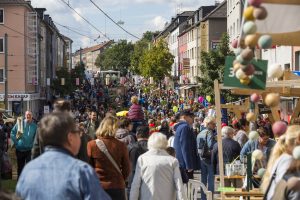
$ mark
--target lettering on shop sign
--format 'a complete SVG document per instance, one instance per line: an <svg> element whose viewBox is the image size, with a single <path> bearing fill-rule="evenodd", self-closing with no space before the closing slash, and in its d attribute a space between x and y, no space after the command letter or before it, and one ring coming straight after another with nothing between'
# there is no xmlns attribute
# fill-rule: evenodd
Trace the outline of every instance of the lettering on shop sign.
<svg viewBox="0 0 300 200"><path fill-rule="evenodd" d="M232 56L227 56L226 59L225 63L224 78L224 86L240 88L251 89L255 89L264 90L266 85L267 66L268 62L269 61L263 60L254 60L250 63L255 67L255 71L254 75L248 77L251 79L251 80L249 85L245 85L241 83L239 79L236 78L233 68L233 63L236 57Z"/></svg>

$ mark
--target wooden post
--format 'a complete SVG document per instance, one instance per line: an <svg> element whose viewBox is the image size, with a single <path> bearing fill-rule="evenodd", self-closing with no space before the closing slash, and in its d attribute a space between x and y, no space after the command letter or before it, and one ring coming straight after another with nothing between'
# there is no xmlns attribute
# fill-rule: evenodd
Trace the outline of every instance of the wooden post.
<svg viewBox="0 0 300 200"><path fill-rule="evenodd" d="M215 80L214 83L215 102L216 112L217 133L218 151L218 156L219 162L218 160L219 165L220 179L220 186L223 187L224 187L224 171L223 152L222 143L221 124L221 115L222 117L221 111L220 92L220 90L218 80Z"/></svg>

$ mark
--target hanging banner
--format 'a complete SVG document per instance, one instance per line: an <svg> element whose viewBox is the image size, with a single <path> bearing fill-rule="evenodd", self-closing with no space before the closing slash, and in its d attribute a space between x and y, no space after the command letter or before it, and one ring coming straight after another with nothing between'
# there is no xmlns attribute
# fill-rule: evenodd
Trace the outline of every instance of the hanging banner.
<svg viewBox="0 0 300 200"><path fill-rule="evenodd" d="M48 77L46 82L48 83L46 83L48 87L49 85L50 87L50 77L49 79Z"/></svg>
<svg viewBox="0 0 300 200"><path fill-rule="evenodd" d="M65 85L65 78L61 78L61 85Z"/></svg>

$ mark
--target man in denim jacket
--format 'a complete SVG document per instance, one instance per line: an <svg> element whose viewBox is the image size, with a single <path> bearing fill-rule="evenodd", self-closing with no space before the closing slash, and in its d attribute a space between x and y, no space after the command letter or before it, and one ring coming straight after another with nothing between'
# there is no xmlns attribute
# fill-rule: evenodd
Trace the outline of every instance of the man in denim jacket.
<svg viewBox="0 0 300 200"><path fill-rule="evenodd" d="M101 186L98 178L93 168L88 165L88 164L74 158L74 156L78 154L81 141L78 128L76 126L74 120L69 113L55 112L44 117L39 124L39 136L42 142L45 146L45 152L25 166L16 186L16 194L23 199L35 199L52 200L56 199L85 200L91 200L95 199L100 200L109 200L110 198L104 191Z"/></svg>

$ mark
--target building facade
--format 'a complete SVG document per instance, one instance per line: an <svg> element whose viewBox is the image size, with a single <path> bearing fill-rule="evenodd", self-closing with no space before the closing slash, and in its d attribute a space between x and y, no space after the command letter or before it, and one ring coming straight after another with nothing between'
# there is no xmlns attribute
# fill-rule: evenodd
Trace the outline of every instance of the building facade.
<svg viewBox="0 0 300 200"><path fill-rule="evenodd" d="M46 9L40 8L35 9L31 6L30 1L18 0L1 0L0 3L0 101L4 102L5 90L4 78L7 74L8 90L8 109L12 114L17 115L23 114L27 110L32 111L35 118L39 118L43 113L43 104L49 99L50 93L50 85L46 83L48 78L49 81L55 77L55 72L58 66L64 67L65 42L59 32L55 27L49 15L44 15ZM4 45L4 37L7 33L7 47L8 55L5 57ZM8 66L8 72L5 76L4 70L5 58L7 57Z"/></svg>
<svg viewBox="0 0 300 200"><path fill-rule="evenodd" d="M236 39L240 36L241 32L241 26L243 9L243 5L242 0L227 0L227 32L229 36L230 40L230 42L235 39Z"/></svg>
<svg viewBox="0 0 300 200"><path fill-rule="evenodd" d="M73 63L73 67L82 61L86 67L86 70L89 71L96 72L100 70L95 64L97 57L107 48L114 43L112 42L114 41L107 41L105 42L101 42L103 43L94 46L78 50L73 54L72 59Z"/></svg>

